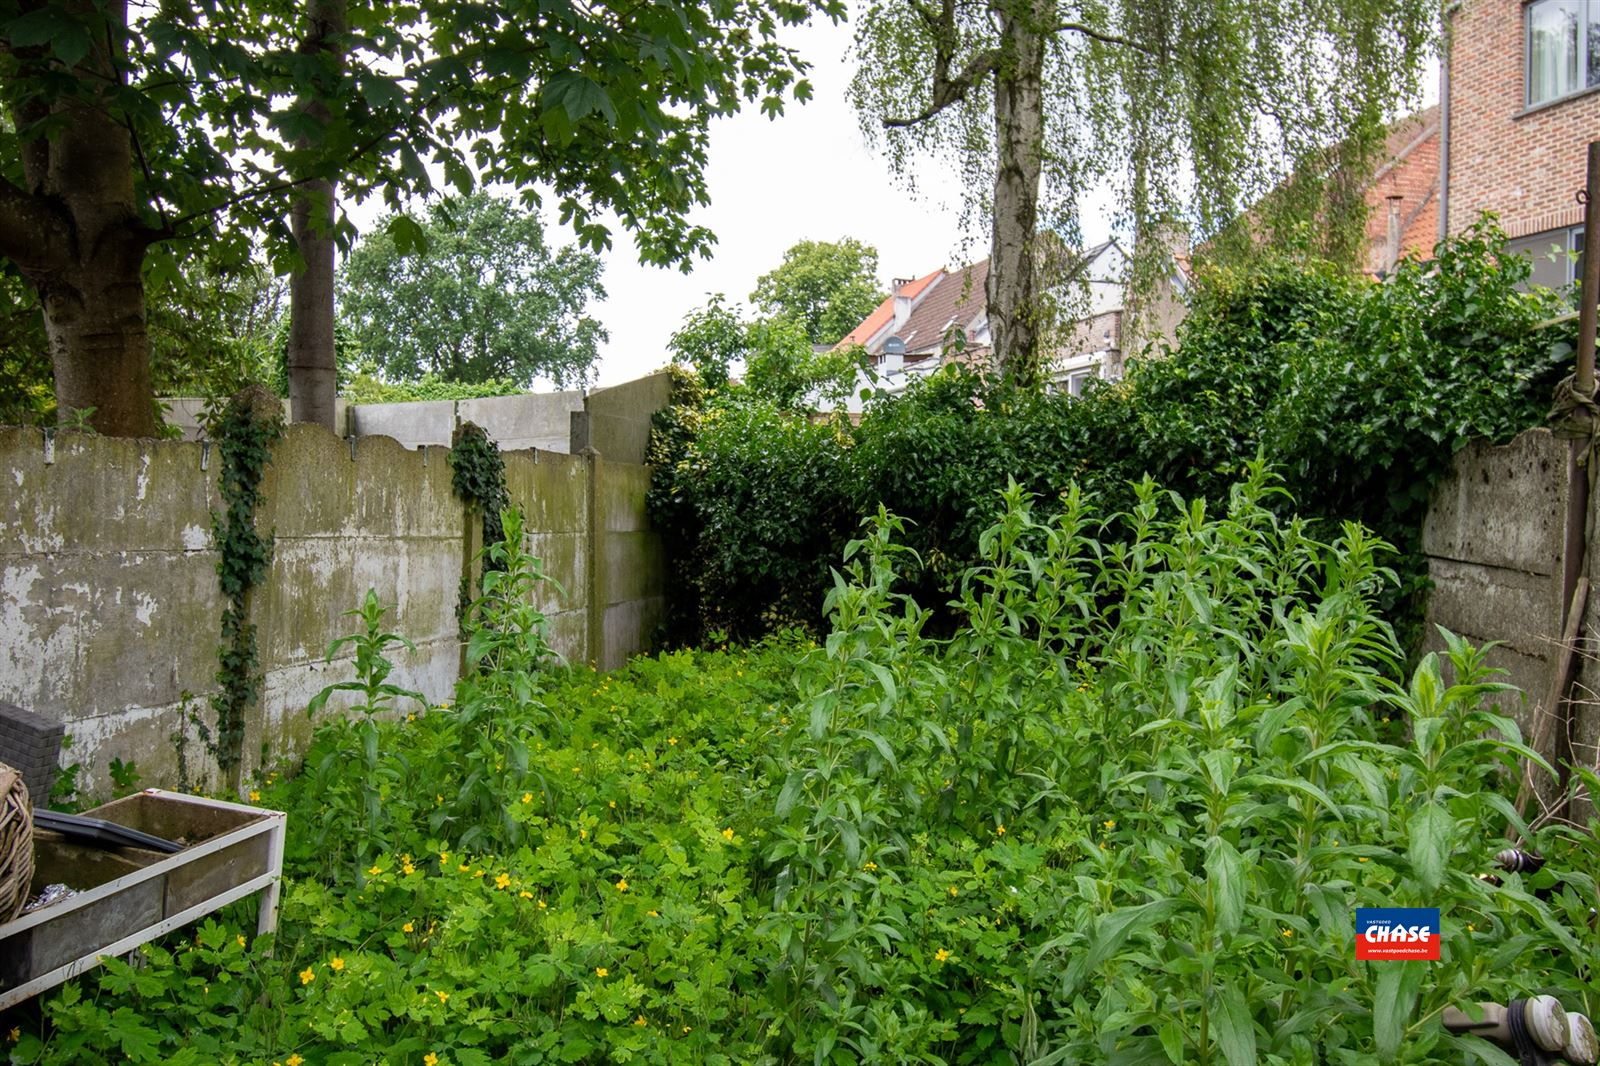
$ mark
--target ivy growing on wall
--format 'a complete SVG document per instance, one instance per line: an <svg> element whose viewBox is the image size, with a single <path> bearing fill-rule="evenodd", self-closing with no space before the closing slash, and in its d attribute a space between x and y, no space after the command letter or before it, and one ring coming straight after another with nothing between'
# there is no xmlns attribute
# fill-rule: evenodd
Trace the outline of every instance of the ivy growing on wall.
<svg viewBox="0 0 1600 1066"><path fill-rule="evenodd" d="M485 546L498 543L505 538L501 514L509 505L504 461L497 444L490 439L483 428L471 422L463 422L456 431L449 459L452 470L452 484L455 495L470 508L476 508L482 516L482 541ZM467 609L473 597L468 578L464 573L458 598L457 615L463 626ZM484 571L498 568L490 553L484 553L482 564Z"/></svg>
<svg viewBox="0 0 1600 1066"><path fill-rule="evenodd" d="M218 569L220 587L227 600L221 623L221 642L218 649L218 692L210 699L215 716L214 731L204 739L225 780L231 777L241 761L246 712L259 698L262 686L255 628L249 619L249 594L265 575L272 555L273 537L259 533L254 520L262 498L261 479L283 430L280 399L264 386L250 386L232 397L211 427L221 457L220 490L225 510L213 513L213 536L219 554Z"/></svg>

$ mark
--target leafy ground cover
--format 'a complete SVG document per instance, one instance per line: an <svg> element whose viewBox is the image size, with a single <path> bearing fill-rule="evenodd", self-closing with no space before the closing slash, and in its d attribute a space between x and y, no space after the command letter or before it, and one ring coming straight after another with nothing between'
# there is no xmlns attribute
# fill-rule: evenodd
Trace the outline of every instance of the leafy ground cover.
<svg viewBox="0 0 1600 1066"><path fill-rule="evenodd" d="M1043 509L1013 485L950 606L962 623L949 638L925 634L929 611L899 591L898 571L913 564L899 518L880 512L850 546L828 599L831 628L821 646L787 635L750 649L685 651L639 660L612 676L546 665L539 618L525 604L536 561L499 545L468 648L479 669L444 707L415 707L386 671L403 649L370 599L358 616L359 708L322 726L298 773L266 777L252 798L291 812L287 887L277 941L252 938L242 912L146 949L139 968L115 960L51 996L10 1047L15 1062L425 1063L1245 1063L1510 1062L1487 1045L1444 1035L1438 1017L1446 1004L1552 990L1574 1009L1594 1010L1593 837L1546 828L1535 839L1551 861L1540 874L1480 880L1518 815L1504 796L1520 746L1507 694L1487 676L1480 653L1458 641L1395 681L1400 651L1373 604L1388 582L1383 545L1353 523L1327 544L1265 504L1278 490L1256 466L1216 510L1137 485L1125 540L1101 544L1092 504L1074 491ZM1355 962L1354 907L1440 906L1444 924L1441 962Z"/></svg>

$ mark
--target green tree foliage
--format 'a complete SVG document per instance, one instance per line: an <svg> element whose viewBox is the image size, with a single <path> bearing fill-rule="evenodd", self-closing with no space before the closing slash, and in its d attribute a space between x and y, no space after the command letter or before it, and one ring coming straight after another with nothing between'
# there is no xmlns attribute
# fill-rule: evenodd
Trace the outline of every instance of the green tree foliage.
<svg viewBox="0 0 1600 1066"><path fill-rule="evenodd" d="M604 298L599 257L572 247L550 249L537 213L482 191L438 201L421 220L405 214L392 216L354 248L340 275L339 303L342 320L363 352L386 379L406 381L433 375L444 381L477 384L504 378L525 387L541 376L563 383L585 381L606 335L599 322L583 313L591 300Z"/></svg>
<svg viewBox="0 0 1600 1066"><path fill-rule="evenodd" d="M1185 215L1210 237L1292 170L1308 179L1274 203L1293 218L1322 205L1318 217L1348 231L1364 209L1358 183L1395 105L1414 94L1439 8L1429 0L1119 0L1085 5L1044 0L885 0L867 6L857 32L858 67L851 93L866 133L885 142L895 171L913 181L931 158L955 155L968 184L969 205L990 223L992 234L987 299L996 357L1018 380L1033 381L1050 346L1050 248L1036 242L1052 232L1078 244L1077 203L1089 190L1109 184L1116 192L1135 245L1136 279L1149 285L1160 249L1159 219Z"/></svg>
<svg viewBox="0 0 1600 1066"><path fill-rule="evenodd" d="M799 322L785 316L744 319L717 293L701 308L690 313L668 342L674 361L695 368L703 385L727 402L738 403L748 398L791 412L808 410L820 400L838 402L855 387L862 364L860 347L817 353ZM731 388L731 376L737 373L741 380Z"/></svg>
<svg viewBox="0 0 1600 1066"><path fill-rule="evenodd" d="M755 427L707 417L673 460L657 467L651 505L663 502L660 524L705 576L700 602L742 604L742 614L686 627L691 638L713 625L743 634L763 632L771 605L787 605L778 616L817 625L827 584L820 572L809 589L794 589L755 561L793 535L768 529L765 516L798 510L796 470L818 487L808 536L847 541L852 517L884 504L908 522L905 538L921 561L906 574L925 603L941 603L962 569L976 557L980 532L992 521L995 487L1012 479L1047 501L1076 481L1120 512L1132 506L1131 485L1148 475L1188 495L1220 502L1244 463L1260 454L1280 472L1308 515L1363 521L1402 551L1401 585L1386 604L1398 620L1414 618L1425 584L1418 557L1420 527L1430 490L1456 449L1477 436L1499 441L1540 422L1574 345L1570 326L1537 328L1561 307L1556 293L1522 294L1528 260L1506 254L1499 232L1482 227L1442 245L1433 265L1404 262L1387 284L1372 283L1334 266L1273 265L1213 272L1203 279L1175 350L1130 361L1124 381L1092 387L1084 398L1042 394L952 366L899 397L879 397L850 433L836 438L788 431L749 439Z"/></svg>
<svg viewBox="0 0 1600 1066"><path fill-rule="evenodd" d="M0 131L0 253L40 292L62 405L95 408L102 432L139 435L153 429L144 265L153 255L160 274L177 272L181 247L199 236L237 251L264 234L280 268L294 265L286 202L297 182L331 180L352 198L379 193L397 210L408 196L431 191L435 173L463 194L481 180L546 190L583 245L598 251L612 240L601 213L613 213L651 264L683 264L708 250L714 236L689 215L708 200L704 173L710 121L755 101L769 115L810 94L803 60L776 40L779 30L819 11L842 18L841 0L630 3L502 0L491 7L440 0L414 5L350 2L342 49L299 51L304 29L299 5L88 4L75 0L0 0L0 97L15 123ZM318 108L284 107L285 100L314 87ZM354 229L341 217L340 238L349 241Z"/></svg>
<svg viewBox="0 0 1600 1066"><path fill-rule="evenodd" d="M878 255L876 249L847 236L836 242L803 240L786 251L781 265L759 278L750 299L754 305L768 316L786 318L800 325L808 341L814 344L835 344L877 307L884 297L878 278Z"/></svg>

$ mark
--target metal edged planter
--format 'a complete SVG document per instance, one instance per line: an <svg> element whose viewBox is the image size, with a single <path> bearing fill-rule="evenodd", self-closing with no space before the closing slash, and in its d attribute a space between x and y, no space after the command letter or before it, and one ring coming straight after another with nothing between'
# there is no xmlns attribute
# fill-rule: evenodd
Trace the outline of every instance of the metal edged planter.
<svg viewBox="0 0 1600 1066"><path fill-rule="evenodd" d="M63 882L78 893L0 926L0 1011L93 968L103 957L120 955L237 900L260 892L257 934L275 931L287 817L282 812L151 788L84 813L187 845L171 855L131 848L107 850L76 843L49 832L36 833L34 887Z"/></svg>

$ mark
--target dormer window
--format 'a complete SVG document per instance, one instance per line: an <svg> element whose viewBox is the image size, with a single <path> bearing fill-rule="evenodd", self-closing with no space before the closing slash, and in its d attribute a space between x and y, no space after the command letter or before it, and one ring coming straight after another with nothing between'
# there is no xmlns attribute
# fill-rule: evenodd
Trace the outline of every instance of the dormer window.
<svg viewBox="0 0 1600 1066"><path fill-rule="evenodd" d="M1561 98L1600 84L1600 0L1536 0L1525 7L1526 43L1526 104L1532 106Z"/></svg>

